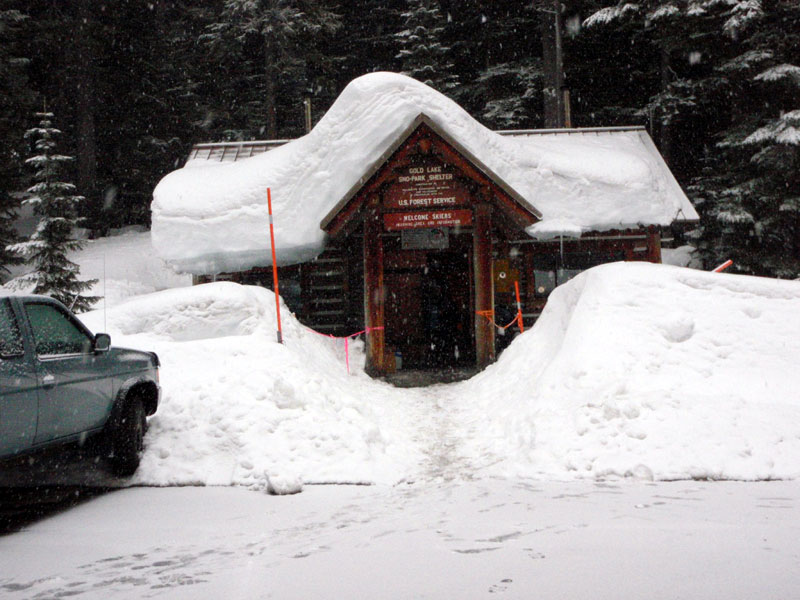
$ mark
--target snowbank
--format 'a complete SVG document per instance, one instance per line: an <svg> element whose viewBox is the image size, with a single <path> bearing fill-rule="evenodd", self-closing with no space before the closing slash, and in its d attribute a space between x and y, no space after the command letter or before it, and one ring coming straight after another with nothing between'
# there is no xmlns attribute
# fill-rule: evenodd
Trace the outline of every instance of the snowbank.
<svg viewBox="0 0 800 600"><path fill-rule="evenodd" d="M270 261L266 188L272 189L277 255L279 264L302 262L321 252L325 237L318 224L421 112L426 114L544 215L543 223L530 233L552 235L554 231L602 230L644 224L667 225L680 216L690 220L698 217L661 160L646 133L638 131L616 132L612 135L550 135L503 136L486 129L449 98L406 76L389 73L372 73L350 83L322 119L309 134L266 153L230 164L194 161L166 176L156 187L152 207L152 239L158 254L182 272L211 273L268 265Z"/></svg>
<svg viewBox="0 0 800 600"><path fill-rule="evenodd" d="M662 248L661 252L662 256L662 264L699 269L703 268L702 262L696 252L696 248L690 245L684 245L673 249L667 248Z"/></svg>
<svg viewBox="0 0 800 600"><path fill-rule="evenodd" d="M168 267L162 259L156 255L151 243L150 232L136 227L132 227L116 231L116 235L94 240L82 240L83 248L69 253L68 258L80 266L79 279L83 281L96 279L97 282L85 295L104 297L107 306L113 306L127 298L166 289L191 285L191 276L178 274ZM18 280L12 279L0 288L4 293L21 294L32 293L34 285L20 286ZM32 270L30 265L22 265L11 270L16 278ZM105 301L101 300L95 308L102 308Z"/></svg>
<svg viewBox="0 0 800 600"><path fill-rule="evenodd" d="M275 298L269 290L222 282L181 289L168 290L135 298L104 311L88 313L80 317L94 332L104 329L104 320L115 344L157 351L162 362L161 379L163 398L157 414L151 418L143 461L133 482L158 485L241 485L267 490L298 488L304 482L396 482L420 460L419 452L406 440L410 435L410 417L402 413L398 391L385 384L370 382L363 372L363 353L354 352L353 376L347 376L342 344L302 327L284 305L281 310L285 344L276 343Z"/></svg>
<svg viewBox="0 0 800 600"><path fill-rule="evenodd" d="M800 283L695 271L676 267L635 263L620 263L593 268L555 290L534 329L518 337L496 363L462 386L459 394L475 407L463 408L465 455L500 457L488 471L557 478L626 476L661 479L699 478L742 479L794 478L800 475L800 378L796 372L800 350Z"/></svg>
<svg viewBox="0 0 800 600"><path fill-rule="evenodd" d="M278 486L296 492L304 482L395 482L405 479L472 478L476 476L520 476L547 479L630 477L646 479L771 479L800 477L800 379L795 371L800 351L800 283L695 271L677 267L636 263L620 263L593 268L555 290L535 328L517 337L496 363L471 380L458 384L401 390L363 375L363 346L351 347L352 377L346 374L342 344L306 329L284 308L284 346L275 343L274 296L268 290L223 282L136 297L109 310L106 319L115 342L155 350L162 359L163 404L151 422L143 464L134 481L150 484L238 484L266 490ZM102 310L83 316L91 328L102 329Z"/></svg>
<svg viewBox="0 0 800 600"><path fill-rule="evenodd" d="M150 422L143 463L133 482L158 485L233 484L282 493L298 491L304 483L461 479L497 476L519 476L547 479L635 477L645 479L771 479L800 477L800 282L701 272L675 266L621 263L592 268L554 291L534 328L517 337L494 364L466 383L400 390L363 374L363 343L350 345L351 376L346 373L343 344L305 328L283 307L284 345L276 344L274 295L268 290L225 282L166 290L121 300L130 290L168 284L172 275L142 247L142 233L95 241L74 257L91 277L99 257L118 276L108 281L109 307L80 316L94 331L109 330L115 344L157 351L161 359L162 406Z"/></svg>

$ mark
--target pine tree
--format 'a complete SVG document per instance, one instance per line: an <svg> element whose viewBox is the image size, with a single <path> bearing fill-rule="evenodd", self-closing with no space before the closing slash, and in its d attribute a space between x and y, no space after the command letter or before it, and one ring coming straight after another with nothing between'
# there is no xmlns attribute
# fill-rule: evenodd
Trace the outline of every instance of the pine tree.
<svg viewBox="0 0 800 600"><path fill-rule="evenodd" d="M800 272L800 183L798 179L800 132L800 4L793 0L750 1L736 0L725 2L682 0L671 1L647 0L636 4L621 3L595 12L585 23L590 30L603 27L625 32L632 45L650 45L658 51L658 89L644 104L640 94L630 97L640 103L639 113L648 118L662 150L679 180L685 185L702 218L697 245L706 268L732 258L739 272L782 277L797 277ZM651 56L651 73L657 64Z"/></svg>
<svg viewBox="0 0 800 600"><path fill-rule="evenodd" d="M703 217L703 230L699 246L708 265L731 257L741 272L795 279L800 273L800 109L800 5L790 1L772 3L754 13L752 5L738 4L728 15L724 30L726 35L737 40L737 54L717 68L725 78L731 114L730 121L721 132L715 149L704 162L705 170L690 189Z"/></svg>
<svg viewBox="0 0 800 600"><path fill-rule="evenodd" d="M114 101L97 103L98 147L101 156L115 159L99 161L98 172L101 194L88 212L87 226L96 232L128 225L149 223L153 189L161 177L184 158L190 141L201 141L197 129L203 118L198 105L204 100L198 96L199 77L216 75L215 70L208 67L207 48L198 48L196 37L203 26L197 22L208 17L207 2L194 2L191 10L172 2L155 0L147 3L124 3L110 16L114 19L99 31L111 40L102 61L95 68L104 74L101 83L102 95Z"/></svg>
<svg viewBox="0 0 800 600"><path fill-rule="evenodd" d="M17 189L20 166L19 146L22 135L19 124L22 120L23 112L32 102L33 94L29 87L25 71L29 61L19 55L18 39L24 34L23 28L28 19L27 15L15 10L0 10L0 276L7 275L9 266L22 263L22 259L19 255L8 250L8 246L19 241L13 225L19 204L12 196L10 192Z"/></svg>
<svg viewBox="0 0 800 600"><path fill-rule="evenodd" d="M598 29L605 33L610 28L623 32L623 49L619 59L638 65L630 70L637 78L642 77L645 88L639 91L650 95L646 102L639 96L626 96L638 105L627 112L639 123L647 122L664 158L680 180L688 181L696 167L698 156L693 152L686 152L684 148L698 149L697 136L710 134L707 126L720 118L713 112L722 82L713 69L715 62L726 55L731 41L723 35L727 4L712 2L645 0L638 3L622 3L599 10L584 21L584 30ZM643 64L637 61L641 55L647 56L648 63ZM629 85L626 81L620 88L624 94ZM615 61L614 66L620 74L624 74ZM633 86L642 85L634 79Z"/></svg>
<svg viewBox="0 0 800 600"><path fill-rule="evenodd" d="M395 35L401 45L397 56L402 62L403 73L434 88L443 93L451 93L458 84L453 63L450 59L450 48L442 43L446 20L432 0L408 0L408 10L402 14L404 21L404 29Z"/></svg>
<svg viewBox="0 0 800 600"><path fill-rule="evenodd" d="M377 71L389 71L396 72L400 70L400 60L396 57L398 50L398 44L394 34L402 28L402 14L405 10L405 0L362 0L358 2L341 3L339 7L344 25L341 31L336 35L330 48L332 56L338 57L339 68L336 79L336 88L339 92L353 79L367 73Z"/></svg>
<svg viewBox="0 0 800 600"><path fill-rule="evenodd" d="M13 199L5 190L0 189L0 275L7 275L10 273L9 266L21 264L23 260L19 253L13 250L13 245L19 242L19 238L13 226L13 223L17 215L18 202Z"/></svg>
<svg viewBox="0 0 800 600"><path fill-rule="evenodd" d="M325 0L225 0L220 21L210 25L204 38L214 51L227 81L217 102L218 117L228 122L229 137L250 137L256 134L260 137L276 138L280 133L292 135L300 133L286 125L290 119L278 119L282 100L289 99L290 105L281 112L296 109L295 123L302 123L301 97L315 89L314 69L325 68L323 52L318 51L318 46L342 25L339 16L327 7Z"/></svg>
<svg viewBox="0 0 800 600"><path fill-rule="evenodd" d="M452 48L454 54L467 62L456 63L455 69L460 75L460 84L452 93L456 100L488 126L495 129L534 128L542 125L543 74L538 20L539 16L529 0L509 0L498 3L478 3L474 5L465 2L451 3L446 17L450 23L446 32L446 41Z"/></svg>
<svg viewBox="0 0 800 600"><path fill-rule="evenodd" d="M28 189L29 197L22 202L32 205L40 219L37 227L29 240L11 246L12 251L18 252L33 263L34 271L18 280L21 285L34 284L33 293L48 295L80 312L87 311L98 298L81 295L98 280L78 281L79 266L67 259L67 252L81 249L82 243L72 237L73 229L77 222L77 206L84 198L75 194L75 185L61 180L61 172L64 164L73 160L72 157L57 154L55 137L62 132L53 127L53 113L35 113L41 120L39 126L28 130L24 137L34 139L34 146L38 154L24 161L35 169L34 179L36 183Z"/></svg>

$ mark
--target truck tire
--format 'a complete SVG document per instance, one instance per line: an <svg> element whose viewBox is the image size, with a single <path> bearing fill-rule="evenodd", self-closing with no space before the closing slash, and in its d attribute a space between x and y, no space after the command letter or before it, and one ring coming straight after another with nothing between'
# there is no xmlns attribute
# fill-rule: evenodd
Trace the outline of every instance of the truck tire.
<svg viewBox="0 0 800 600"><path fill-rule="evenodd" d="M118 426L113 431L111 438L111 445L112 451L110 459L112 469L115 474L121 476L130 476L135 472L139 465L141 454L143 450L143 441L146 428L146 420L145 411L142 399L138 396L133 396L123 410Z"/></svg>

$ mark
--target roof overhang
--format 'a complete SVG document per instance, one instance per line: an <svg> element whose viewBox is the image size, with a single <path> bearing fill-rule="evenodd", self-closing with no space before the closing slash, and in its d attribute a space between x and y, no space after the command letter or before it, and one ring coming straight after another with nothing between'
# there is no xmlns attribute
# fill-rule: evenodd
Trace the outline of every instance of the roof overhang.
<svg viewBox="0 0 800 600"><path fill-rule="evenodd" d="M409 142L421 132L429 133L438 138L449 153L460 158L462 164L466 164L468 173L473 179L482 180L493 189L494 193L513 221L524 227L542 219L542 213L534 207L506 182L436 123L436 122L421 112L397 137L377 159L368 167L363 175L321 221L320 227L330 235L335 236L344 229L345 222L350 220L360 212L370 192L376 190L391 177L391 166L403 149L408 150Z"/></svg>

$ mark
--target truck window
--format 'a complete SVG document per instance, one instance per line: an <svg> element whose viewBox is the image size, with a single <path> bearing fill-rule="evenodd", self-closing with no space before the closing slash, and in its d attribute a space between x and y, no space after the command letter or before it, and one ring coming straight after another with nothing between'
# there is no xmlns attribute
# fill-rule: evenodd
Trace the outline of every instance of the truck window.
<svg viewBox="0 0 800 600"><path fill-rule="evenodd" d="M23 346L19 328L8 300L0 300L0 356L5 357L19 356L23 354Z"/></svg>
<svg viewBox="0 0 800 600"><path fill-rule="evenodd" d="M34 335L35 351L38 356L47 356L90 353L92 346L92 340L72 322L68 316L52 305L41 303L26 303L25 308Z"/></svg>

